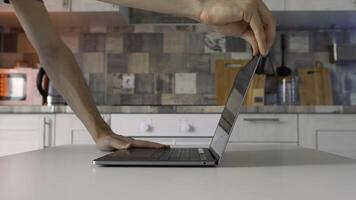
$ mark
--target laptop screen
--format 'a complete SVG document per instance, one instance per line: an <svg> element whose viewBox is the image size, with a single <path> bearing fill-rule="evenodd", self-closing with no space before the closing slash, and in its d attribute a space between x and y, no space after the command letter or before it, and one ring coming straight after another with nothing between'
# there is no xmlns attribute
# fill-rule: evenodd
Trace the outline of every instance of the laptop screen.
<svg viewBox="0 0 356 200"><path fill-rule="evenodd" d="M226 104L223 111L213 138L210 145L210 149L217 154L216 156L222 157L229 139L231 133L239 113L241 110L244 99L251 81L253 77L261 59L261 56L256 56L237 74L232 88Z"/></svg>

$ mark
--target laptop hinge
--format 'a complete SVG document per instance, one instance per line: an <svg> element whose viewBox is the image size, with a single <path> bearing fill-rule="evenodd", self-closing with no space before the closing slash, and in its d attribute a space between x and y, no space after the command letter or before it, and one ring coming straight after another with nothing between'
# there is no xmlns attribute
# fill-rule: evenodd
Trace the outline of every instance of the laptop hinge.
<svg viewBox="0 0 356 200"><path fill-rule="evenodd" d="M208 149L210 153L214 159L216 163L217 165L218 163L220 158L219 157L217 153L216 155L216 152L212 149L210 148Z"/></svg>

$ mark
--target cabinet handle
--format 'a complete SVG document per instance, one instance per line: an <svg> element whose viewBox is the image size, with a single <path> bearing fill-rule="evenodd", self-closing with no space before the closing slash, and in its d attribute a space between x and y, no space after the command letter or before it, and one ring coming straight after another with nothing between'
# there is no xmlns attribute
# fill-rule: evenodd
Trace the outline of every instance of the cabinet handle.
<svg viewBox="0 0 356 200"><path fill-rule="evenodd" d="M43 125L44 134L43 135L43 144L44 148L48 148L52 145L50 144L51 142L51 137L52 137L50 133L51 128L52 124L50 119L48 122L46 118L44 118ZM47 131L47 127L48 129L50 131Z"/></svg>
<svg viewBox="0 0 356 200"><path fill-rule="evenodd" d="M245 118L244 121L253 122L278 122L281 120L278 118Z"/></svg>

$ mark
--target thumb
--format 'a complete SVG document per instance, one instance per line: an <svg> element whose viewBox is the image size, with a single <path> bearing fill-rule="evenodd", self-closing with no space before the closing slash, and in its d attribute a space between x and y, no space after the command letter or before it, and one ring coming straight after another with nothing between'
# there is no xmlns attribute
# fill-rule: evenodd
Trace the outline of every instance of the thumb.
<svg viewBox="0 0 356 200"><path fill-rule="evenodd" d="M253 50L253 55L256 56L258 54L259 50L257 41L253 32L251 31L253 30L248 29L248 30L244 32L241 36L241 38L248 42L251 46Z"/></svg>
<svg viewBox="0 0 356 200"><path fill-rule="evenodd" d="M113 139L111 142L111 146L115 149L119 150L123 150L130 149L131 148L131 144L130 142L122 141L117 139Z"/></svg>

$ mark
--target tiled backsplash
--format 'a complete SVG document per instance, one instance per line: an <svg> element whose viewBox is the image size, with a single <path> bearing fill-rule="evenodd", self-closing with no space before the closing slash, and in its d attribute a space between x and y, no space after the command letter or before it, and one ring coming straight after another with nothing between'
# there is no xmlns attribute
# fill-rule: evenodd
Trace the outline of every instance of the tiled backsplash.
<svg viewBox="0 0 356 200"><path fill-rule="evenodd" d="M214 67L216 59L245 59L250 57L250 50L248 46L243 40L233 37L225 37L216 33L212 33L203 25L159 25L142 24L126 27L91 27L86 30L73 28L59 31L64 41L74 53L97 103L103 105L216 105ZM333 75L334 103L344 105L356 104L356 64L342 65L330 64L328 60L328 47L332 41L332 32L320 30L289 30L284 32L288 34L288 52L286 57L287 61L286 65L295 70L298 67L313 66L314 60L320 60L326 67L332 69ZM1 33L1 43L0 66L13 66L16 61L25 60L30 66L34 66L38 59L34 50L25 38L24 33L15 30ZM342 30L335 33L338 43L345 43L356 42L356 30ZM274 48L271 52L272 61L276 67L280 65L280 40L278 35Z"/></svg>

